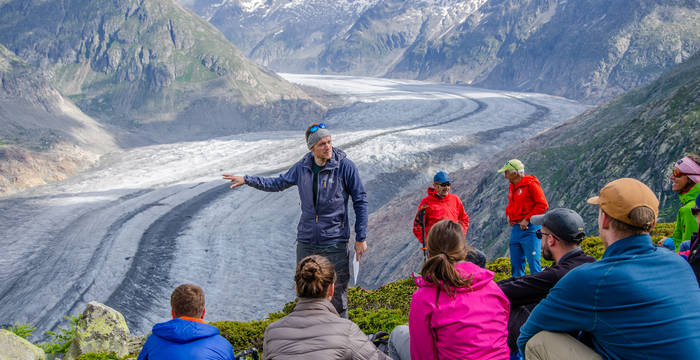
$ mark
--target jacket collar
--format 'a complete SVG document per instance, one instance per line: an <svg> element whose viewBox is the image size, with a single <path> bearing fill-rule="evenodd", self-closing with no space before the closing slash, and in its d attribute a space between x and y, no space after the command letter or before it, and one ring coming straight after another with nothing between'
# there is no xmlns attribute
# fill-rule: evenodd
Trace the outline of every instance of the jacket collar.
<svg viewBox="0 0 700 360"><path fill-rule="evenodd" d="M639 254L649 252L655 249L652 243L652 240L649 234L644 234L642 235L632 236L618 240L609 246L605 251L601 259L605 259L611 257L626 254Z"/></svg>
<svg viewBox="0 0 700 360"><path fill-rule="evenodd" d="M293 311L318 310L327 311L339 316L338 313L332 303L324 298L299 298L295 307Z"/></svg>
<svg viewBox="0 0 700 360"><path fill-rule="evenodd" d="M577 248L571 250L561 257L557 263L558 264L560 264L564 262L569 259L577 257L585 254L582 249L577 247Z"/></svg>

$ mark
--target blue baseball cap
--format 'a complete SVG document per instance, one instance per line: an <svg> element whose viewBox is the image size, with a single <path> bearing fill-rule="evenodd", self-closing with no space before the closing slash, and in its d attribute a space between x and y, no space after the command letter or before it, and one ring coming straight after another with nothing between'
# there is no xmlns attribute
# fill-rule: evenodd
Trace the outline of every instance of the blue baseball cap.
<svg viewBox="0 0 700 360"><path fill-rule="evenodd" d="M440 171L435 174L433 181L437 183L442 183L451 182L451 180L449 176L446 172L442 171Z"/></svg>

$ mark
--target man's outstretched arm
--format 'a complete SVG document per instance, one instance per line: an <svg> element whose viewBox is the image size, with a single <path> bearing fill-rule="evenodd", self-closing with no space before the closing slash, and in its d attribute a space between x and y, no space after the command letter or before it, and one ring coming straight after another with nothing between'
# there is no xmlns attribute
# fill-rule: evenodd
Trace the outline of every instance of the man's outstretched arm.
<svg viewBox="0 0 700 360"><path fill-rule="evenodd" d="M226 174L223 174L223 179L230 181L233 183L229 188L233 189L244 184L260 190L272 192L281 191L290 187L296 185L298 166L296 165L291 167L287 172L276 177L243 176Z"/></svg>

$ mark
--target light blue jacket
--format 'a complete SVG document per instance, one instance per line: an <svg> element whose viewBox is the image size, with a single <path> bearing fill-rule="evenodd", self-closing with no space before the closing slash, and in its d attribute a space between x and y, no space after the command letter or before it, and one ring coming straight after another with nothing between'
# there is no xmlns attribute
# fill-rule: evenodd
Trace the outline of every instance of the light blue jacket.
<svg viewBox="0 0 700 360"><path fill-rule="evenodd" d="M356 166L341 149L333 148L333 155L318 175L317 206L313 203L313 172L312 167L313 155L309 152L286 172L278 177L271 177L245 176L245 184L260 190L273 192L284 190L292 186L297 185L300 198L302 211L297 230L297 241L319 245L328 245L341 242L348 242L350 235L348 220L348 198L352 198L355 215L355 223L356 241L364 241L366 237L366 229L368 221L368 205L365 191Z"/></svg>
<svg viewBox="0 0 700 360"><path fill-rule="evenodd" d="M518 345L523 352L528 340L542 330L575 333L582 331L591 336L594 349L604 359L700 359L700 291L691 268L682 258L667 250L653 246L649 235L641 235L618 240L607 248L600 261L579 266L565 275L533 311L521 330Z"/></svg>

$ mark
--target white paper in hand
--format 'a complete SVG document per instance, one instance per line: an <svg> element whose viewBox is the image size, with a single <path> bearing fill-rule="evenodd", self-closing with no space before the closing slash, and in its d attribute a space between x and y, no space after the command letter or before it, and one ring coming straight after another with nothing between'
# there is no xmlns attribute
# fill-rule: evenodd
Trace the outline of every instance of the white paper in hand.
<svg viewBox="0 0 700 360"><path fill-rule="evenodd" d="M359 271L359 269L360 265L355 252L354 251L350 253L352 263L354 278L354 285L357 286L357 278Z"/></svg>

